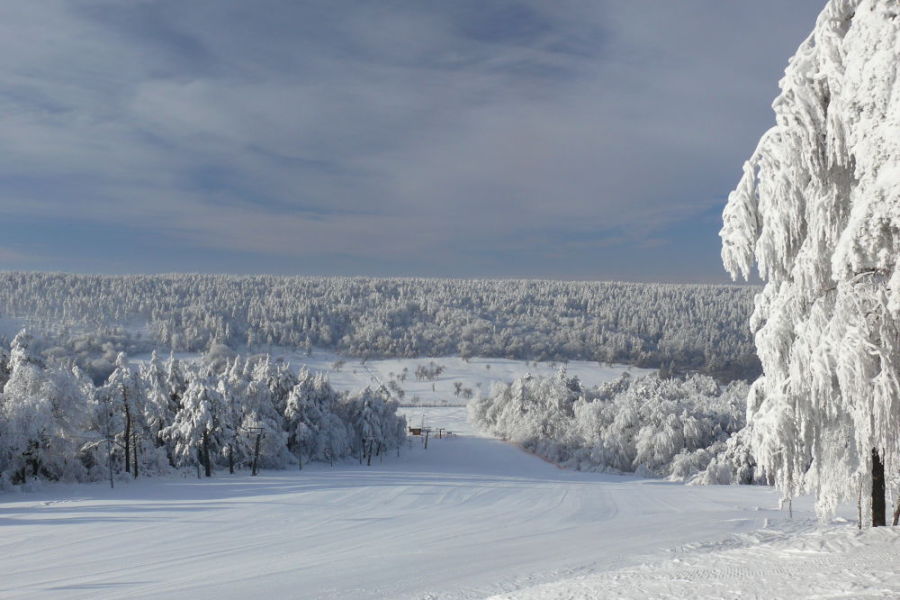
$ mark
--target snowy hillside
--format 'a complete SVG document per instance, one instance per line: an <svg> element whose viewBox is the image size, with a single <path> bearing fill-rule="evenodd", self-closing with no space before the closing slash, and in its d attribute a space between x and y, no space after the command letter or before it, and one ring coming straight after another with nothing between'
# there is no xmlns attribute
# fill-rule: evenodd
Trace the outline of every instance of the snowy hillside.
<svg viewBox="0 0 900 600"><path fill-rule="evenodd" d="M189 478L135 481L112 490L102 484L49 485L39 492L0 495L0 513L3 517L0 596L19 599L68 598L183 598L220 600L251 597L327 599L474 599L517 590L571 576L634 567L645 562L695 554L697 544L751 542L749 535L767 524L776 529L787 527L788 512L778 510L776 492L764 487L692 486L618 476L564 471L495 439L460 434L430 441L426 451L419 439L367 467L349 463L307 466L303 471L265 471L259 476L218 474L212 481ZM406 409L412 421L424 411L431 426L446 426L465 434L460 408ZM809 505L794 505L794 524L808 523L812 516Z"/></svg>
<svg viewBox="0 0 900 600"><path fill-rule="evenodd" d="M494 280L315 278L260 276L163 275L147 276L89 276L65 274L0 272L0 334L14 335L7 325L16 320L38 333L52 337L48 350L77 358L80 367L98 380L108 376L116 352L205 351L215 342L260 353L274 346L305 350L314 346L357 358L406 358L426 356L480 356L535 360L587 360L624 363L673 371L700 370L726 378L753 377L760 372L746 324L756 289L751 287L531 280Z"/></svg>

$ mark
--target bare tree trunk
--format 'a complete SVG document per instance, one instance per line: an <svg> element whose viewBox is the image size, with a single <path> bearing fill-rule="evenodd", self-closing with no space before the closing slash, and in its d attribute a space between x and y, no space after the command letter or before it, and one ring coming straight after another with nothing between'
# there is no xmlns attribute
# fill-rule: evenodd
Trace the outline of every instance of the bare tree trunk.
<svg viewBox="0 0 900 600"><path fill-rule="evenodd" d="M877 448L872 448L872 527L886 526L885 491L885 480L884 465Z"/></svg>
<svg viewBox="0 0 900 600"><path fill-rule="evenodd" d="M137 433L133 431L132 436L133 438L132 442L134 458L133 466L134 470L134 477L138 479L139 473L139 449L138 438Z"/></svg>
<svg viewBox="0 0 900 600"><path fill-rule="evenodd" d="M125 470L127 473L131 473L131 440L132 434L131 429L132 427L130 410L127 398L127 393L123 386L123 395L125 418L125 430L124 434L125 452Z"/></svg>
<svg viewBox="0 0 900 600"><path fill-rule="evenodd" d="M234 450L234 446L233 442L228 446L229 462L229 473L234 475L234 458L233 454Z"/></svg>
<svg viewBox="0 0 900 600"><path fill-rule="evenodd" d="M211 460L209 444L209 435L208 431L204 431L203 436L203 450L205 466L205 477L211 477Z"/></svg>

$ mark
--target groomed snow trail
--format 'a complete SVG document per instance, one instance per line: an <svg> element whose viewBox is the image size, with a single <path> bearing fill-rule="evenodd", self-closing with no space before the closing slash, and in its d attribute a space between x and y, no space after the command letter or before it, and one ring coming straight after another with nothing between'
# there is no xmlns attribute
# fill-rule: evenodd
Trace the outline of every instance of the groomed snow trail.
<svg viewBox="0 0 900 600"><path fill-rule="evenodd" d="M711 542L760 529L766 519L780 522L786 515L775 510L776 493L761 487L696 487L624 477L564 471L504 443L472 435L461 435L431 440L427 451L418 443L370 467L350 463L337 466L310 465L301 472L264 472L256 478L219 472L212 480L176 479L137 481L110 490L102 485L48 486L41 492L0 495L0 597L5 598L342 598L485 598L575 576L663 560L690 544ZM428 409L427 423L466 433L463 409ZM809 518L809 512L795 510L795 518ZM410 422L415 422L421 409L411 409Z"/></svg>

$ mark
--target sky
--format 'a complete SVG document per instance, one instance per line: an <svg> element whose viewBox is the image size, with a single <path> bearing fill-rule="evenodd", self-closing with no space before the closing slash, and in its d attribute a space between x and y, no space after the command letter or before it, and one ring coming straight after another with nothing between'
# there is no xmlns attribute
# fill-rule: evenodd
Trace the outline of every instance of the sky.
<svg viewBox="0 0 900 600"><path fill-rule="evenodd" d="M729 282L719 260L721 211L759 137L775 123L771 105L787 61L812 28L825 0L355 0L48 0L40 2L0 1L0 269L107 273L189 272L452 277L495 277L690 282Z"/></svg>

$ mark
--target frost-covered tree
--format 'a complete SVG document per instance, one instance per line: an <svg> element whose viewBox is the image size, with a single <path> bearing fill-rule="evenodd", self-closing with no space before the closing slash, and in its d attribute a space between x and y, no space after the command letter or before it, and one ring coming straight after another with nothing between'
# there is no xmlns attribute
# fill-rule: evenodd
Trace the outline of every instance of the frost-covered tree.
<svg viewBox="0 0 900 600"><path fill-rule="evenodd" d="M165 365L165 369L166 373L165 382L169 393L170 409L176 412L181 408L181 399L187 388L187 380L183 372L182 366L179 360L174 355L172 351Z"/></svg>
<svg viewBox="0 0 900 600"><path fill-rule="evenodd" d="M0 312L25 316L53 335L52 352L71 357L99 383L107 378L119 351L135 355L160 347L195 352L208 350L213 362L231 358L231 349L273 343L306 351L314 346L358 357L475 356L539 359L581 359L634 363L646 367L662 367L676 375L697 369L724 378L754 378L760 371L746 323L755 290L747 287L513 280L496 281L474 280L202 276L198 275L108 276L0 272ZM126 325L144 322L151 335L140 335Z"/></svg>
<svg viewBox="0 0 900 600"><path fill-rule="evenodd" d="M257 435L261 436L260 441L259 464L266 467L275 468L283 468L292 461L286 445L286 435L283 425L283 417L276 407L275 396L264 381L254 379L247 384L243 405L243 418L240 429L248 435L248 440L254 440Z"/></svg>
<svg viewBox="0 0 900 600"><path fill-rule="evenodd" d="M138 374L131 366L125 354L121 352L116 359L115 368L107 380L102 392L111 404L114 410L121 415L121 431L117 431L117 440L124 453L124 471L138 477L140 473L140 465L146 448L144 443L145 439L146 425L144 418L146 399L142 382Z"/></svg>
<svg viewBox="0 0 900 600"><path fill-rule="evenodd" d="M150 439L157 447L165 445L159 432L172 422L177 411L177 407L172 400L172 395L167 380L167 374L155 351L153 351L149 362L143 365L139 371L145 397L145 402L143 408L143 420L146 425Z"/></svg>
<svg viewBox="0 0 900 600"><path fill-rule="evenodd" d="M23 331L14 339L10 356L10 373L0 396L0 476L4 482L20 484L34 478L75 480L84 477L84 468L78 456L85 429L84 397L73 375L60 368L48 370L31 352L31 337Z"/></svg>
<svg viewBox="0 0 900 600"><path fill-rule="evenodd" d="M390 399L389 394L383 389L366 388L361 391L344 398L335 405L335 410L342 421L348 425L350 440L350 446L355 454L362 460L389 450L397 448L406 438L406 418L396 414L397 402Z"/></svg>
<svg viewBox="0 0 900 600"><path fill-rule="evenodd" d="M871 507L872 525L884 524L884 472L895 478L900 470L900 260L900 79L900 5L894 0L831 0L817 20L815 29L791 60L774 104L777 125L763 135L724 211L722 261L734 277L749 277L754 263L767 286L757 297L751 323L764 372L749 394L748 409L755 454L788 498L804 492L815 492L820 516L831 515L840 501L861 499Z"/></svg>
<svg viewBox="0 0 900 600"><path fill-rule="evenodd" d="M205 381L197 380L190 383L182 399L182 406L175 418L174 423L162 430L161 435L174 446L174 454L179 465L190 464L203 465L207 477L211 476L214 456L220 446L220 426L219 419L222 403L214 388Z"/></svg>
<svg viewBox="0 0 900 600"><path fill-rule="evenodd" d="M585 388L561 371L552 377L522 377L508 384L496 383L488 395L472 400L469 404L470 419L478 427L505 440L509 440L553 462L577 469L634 472L683 480L698 478L701 483L753 482L759 479L752 462L731 439L744 425L742 409L748 386L742 382L723 386L706 376L694 375L681 380L649 376L635 379L627 375L594 388ZM711 464L715 472L706 473Z"/></svg>
<svg viewBox="0 0 900 600"><path fill-rule="evenodd" d="M292 390L287 399L285 411L285 425L287 433L288 449L296 455L301 465L304 456L324 459L329 457L329 450L334 433L328 430L334 423L327 418L332 412L337 396L321 374L314 375L304 368L299 375L297 384ZM341 423L342 436L346 438L346 427Z"/></svg>

